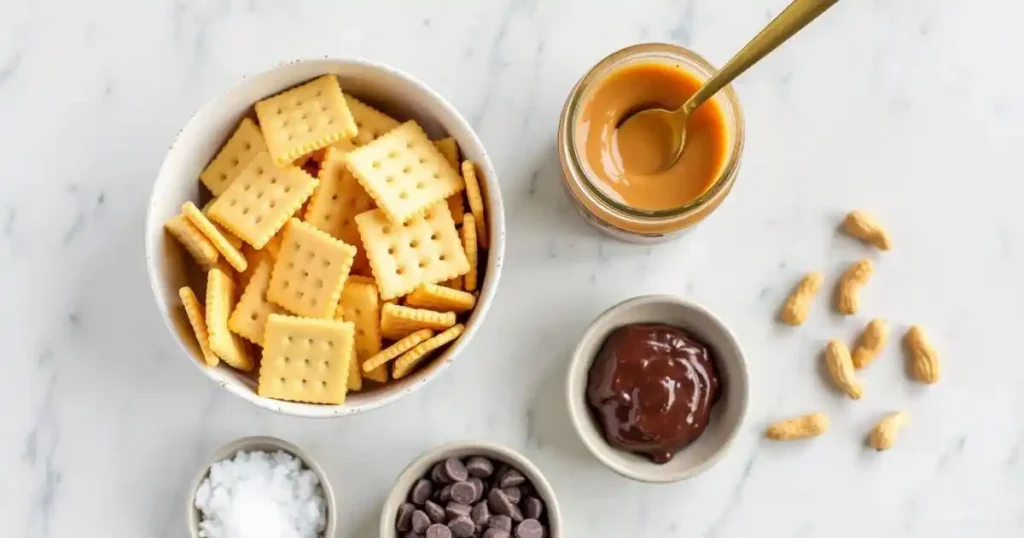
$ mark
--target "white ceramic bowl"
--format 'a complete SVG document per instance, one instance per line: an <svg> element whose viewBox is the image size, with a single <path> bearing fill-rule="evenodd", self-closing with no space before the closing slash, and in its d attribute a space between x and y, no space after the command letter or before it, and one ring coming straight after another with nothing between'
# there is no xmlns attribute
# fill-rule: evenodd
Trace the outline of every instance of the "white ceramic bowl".
<svg viewBox="0 0 1024 538"><path fill-rule="evenodd" d="M490 443L471 441L451 443L437 447L420 456L406 467L396 480L383 506L380 523L379 538L398 538L398 532L395 527L398 509L406 500L414 484L428 474L433 465L450 457L463 458L474 456L482 456L505 463L519 470L534 487L545 506L549 533L544 538L564 538L562 516L553 490L550 484L537 467L523 455L511 449Z"/></svg>
<svg viewBox="0 0 1024 538"><path fill-rule="evenodd" d="M247 437L232 442L220 448L215 452L207 465L203 467L193 482L189 492L186 509L189 530L191 538L199 538L198 526L200 519L200 514L194 503L195 494L202 482L206 478L213 463L223 460L233 458L239 451L255 451L274 452L281 450L292 455L301 460L306 468L313 471L318 478L327 509L327 520L325 529L321 536L325 538L334 538L337 524L335 498L333 490L322 469L306 452L294 445L283 440L271 437Z"/></svg>
<svg viewBox="0 0 1024 538"><path fill-rule="evenodd" d="M571 359L566 388L571 419L584 444L596 458L620 475L643 482L660 483L679 481L696 475L708 469L723 456L740 428L748 409L749 393L747 366L738 341L723 323L703 307L674 297L657 295L634 298L614 306L600 315L585 332ZM605 439L587 403L586 393L590 367L608 336L615 328L634 323L661 323L682 328L709 346L725 390L713 408L708 427L698 439L675 455L671 461L663 464L654 463L647 457L611 447Z"/></svg>
<svg viewBox="0 0 1024 538"><path fill-rule="evenodd" d="M169 149L154 185L147 216L145 234L147 266L150 282L158 308L175 340L202 372L230 392L261 407L290 415L314 418L336 417L367 411L392 402L420 387L441 372L467 345L482 322L494 298L501 271L505 240L505 227L502 200L493 165L481 142L464 118L442 97L414 78L391 68L366 61L324 59L292 62L248 78L203 106L189 121ZM337 406L285 402L261 397L255 393L255 379L224 366L209 368L205 366L178 297L178 289L188 281L184 272L183 249L163 231L163 223L178 213L185 200L199 201L200 191L199 174L256 101L329 72L338 75L344 90L381 108L401 120L414 119L434 138L447 134L456 140L464 157L478 163L486 201L490 238L486 274L481 286L477 306L468 321L463 336L421 371L372 391L351 394L343 405Z"/></svg>

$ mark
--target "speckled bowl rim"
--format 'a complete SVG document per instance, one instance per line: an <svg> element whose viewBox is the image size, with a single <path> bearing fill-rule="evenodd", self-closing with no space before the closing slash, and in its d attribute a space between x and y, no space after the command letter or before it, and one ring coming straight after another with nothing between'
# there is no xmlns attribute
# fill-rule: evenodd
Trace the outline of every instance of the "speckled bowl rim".
<svg viewBox="0 0 1024 538"><path fill-rule="evenodd" d="M333 538L336 532L337 523L336 518L337 511L334 491L322 468L312 459L306 451L288 442L278 438L266 436L255 436L237 439L217 449L208 462L200 471L189 489L187 500L187 521L191 538L198 538L199 511L194 504L195 494L202 482L207 476L211 467L216 462L231 458L240 451L271 451L282 450L300 459L305 467L313 471L318 478L324 495L327 509L327 519L324 531L321 536L325 538Z"/></svg>
<svg viewBox="0 0 1024 538"><path fill-rule="evenodd" d="M325 57L281 62L276 67L248 76L223 91L196 111L175 138L165 157L154 184L148 205L144 232L147 270L150 284L158 311L172 337L184 355L209 378L229 392L261 408L286 415L307 418L334 418L370 411L392 403L412 393L440 375L467 346L483 323L496 295L504 260L506 232L503 202L500 187L492 161L480 138L459 111L443 97L418 79L404 72L380 63L359 59L342 59ZM323 65L322 73L331 73L335 69L355 67L379 71L402 80L443 111L444 119L454 130L463 133L457 140L463 154L474 157L481 172L477 177L483 184L487 201L487 223L490 234L486 278L482 281L476 307L467 322L464 334L426 367L403 379L368 393L354 395L341 405L322 405L281 401L263 397L222 370L225 366L209 368L189 345L184 342L170 315L173 305L168 302L164 288L167 284L158 277L163 274L157 267L161 243L153 239L155 234L162 233L163 221L154 215L158 202L157 187L164 175L170 174L171 162L183 133L196 127L197 118L204 118L230 94L256 81L297 64Z"/></svg>
<svg viewBox="0 0 1024 538"><path fill-rule="evenodd" d="M435 463L450 457L463 457L479 455L502 461L520 470L533 485L544 502L549 526L549 534L544 538L564 538L563 519L553 488L540 470L524 455L508 447L481 441L461 441L442 445L429 450L412 461L397 477L382 507L379 534L379 538L398 538L398 533L395 527L398 507L404 502L415 481L424 476Z"/></svg>
<svg viewBox="0 0 1024 538"><path fill-rule="evenodd" d="M637 481L649 483L671 483L691 478L708 470L724 457L738 434L749 410L750 386L748 367L740 343L728 326L704 306L670 295L646 295L625 300L609 308L596 317L584 333L573 352L567 373L565 392L570 416L575 431L590 453L603 464L619 475ZM721 445L711 454L695 465L675 471L668 468L640 458L628 465L621 464L613 455L628 454L627 452L609 445L595 424L586 401L586 386L590 367L595 357L584 352L595 340L603 341L612 330L623 325L612 324L605 330L599 329L603 324L629 311L655 303L661 303L673 308L680 308L692 315L699 316L711 323L725 336L725 341L706 341L714 349L727 344L737 352L727 360L734 360L738 378L730 378L725 389L731 397L736 397L740 407L738 414ZM591 441L592 435L583 431L587 427L597 429L597 438ZM649 320L655 323L664 320Z"/></svg>

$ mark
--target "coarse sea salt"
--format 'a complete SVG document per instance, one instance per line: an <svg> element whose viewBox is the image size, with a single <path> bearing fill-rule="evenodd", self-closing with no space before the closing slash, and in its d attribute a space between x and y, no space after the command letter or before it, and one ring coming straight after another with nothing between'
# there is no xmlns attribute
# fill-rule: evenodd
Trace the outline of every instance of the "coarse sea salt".
<svg viewBox="0 0 1024 538"><path fill-rule="evenodd" d="M240 451L232 458L213 463L207 476L196 491L194 505L200 512L199 534L200 538L317 538L326 527L326 505L322 489L315 473L304 467L299 459L285 452Z"/></svg>

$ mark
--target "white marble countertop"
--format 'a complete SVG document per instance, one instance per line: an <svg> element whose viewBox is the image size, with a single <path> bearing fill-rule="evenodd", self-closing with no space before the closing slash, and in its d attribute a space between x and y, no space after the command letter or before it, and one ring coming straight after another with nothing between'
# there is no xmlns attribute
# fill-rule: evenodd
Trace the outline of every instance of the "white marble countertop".
<svg viewBox="0 0 1024 538"><path fill-rule="evenodd" d="M477 437L521 449L545 471L558 493L571 536L987 536L1021 536L1024 523L1024 364L1017 341L1024 314L1024 236L1020 207L1024 186L1017 163L1024 138L1024 74L1010 56L1024 47L1024 4L1007 0L893 2L866 0L843 2L737 84L749 131L743 169L731 198L706 222L679 242L653 247L630 246L602 238L578 219L561 190L554 140L557 117L569 88L599 57L628 44L659 39L687 44L720 64L787 2L778 0L400 2L129 0L4 2L0 21L0 440L0 506L5 536L37 538L75 536L184 537L185 485L214 448L241 435L274 434L304 446L321 461L339 493L341 537L375 537L379 506L397 473L416 455L441 442ZM157 316L143 269L142 222L151 182L174 134L201 103L242 76L287 59L325 56L367 57L412 72L446 96L472 122L494 158L507 208L508 256L496 304L465 356L426 389L375 413L333 421L304 421L260 411L214 386L179 353ZM619 300L650 292L679 294L708 305L735 329L749 355L753 392L747 423L726 458L700 478L668 486L634 484L609 472L587 453L569 426L562 389L569 351L594 315ZM780 301L803 271L818 268L832 278L866 250L833 230L842 213L855 206L870 209L890 225L896 243L865 292L866 311L892 319L899 335L908 323L923 323L944 358L944 378L925 389L905 381L899 347L893 344L865 375L867 396L856 404L837 396L819 377L816 354L827 338L853 336L866 318L838 319L818 300L809 324L793 332L772 321ZM774 418L814 410L830 411L834 429L814 442L773 445L760 432ZM909 409L914 422L888 454L865 451L862 438L882 412Z"/></svg>

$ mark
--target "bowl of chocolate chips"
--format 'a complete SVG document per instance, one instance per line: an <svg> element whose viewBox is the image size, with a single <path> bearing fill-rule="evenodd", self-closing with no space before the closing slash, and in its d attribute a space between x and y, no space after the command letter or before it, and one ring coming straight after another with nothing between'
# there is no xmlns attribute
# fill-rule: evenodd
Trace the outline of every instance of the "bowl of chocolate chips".
<svg viewBox="0 0 1024 538"><path fill-rule="evenodd" d="M440 446L417 458L398 477L384 505L380 525L380 538L559 538L563 536L561 514L551 486L535 465L522 455L506 447L480 442L464 442Z"/></svg>
<svg viewBox="0 0 1024 538"><path fill-rule="evenodd" d="M739 430L748 408L749 386L746 363L737 339L720 319L702 306L669 295L635 297L612 307L599 316L585 332L572 357L567 380L568 407L574 427L588 450L601 462L620 475L643 482L662 483L683 480L707 470L723 456Z"/></svg>

